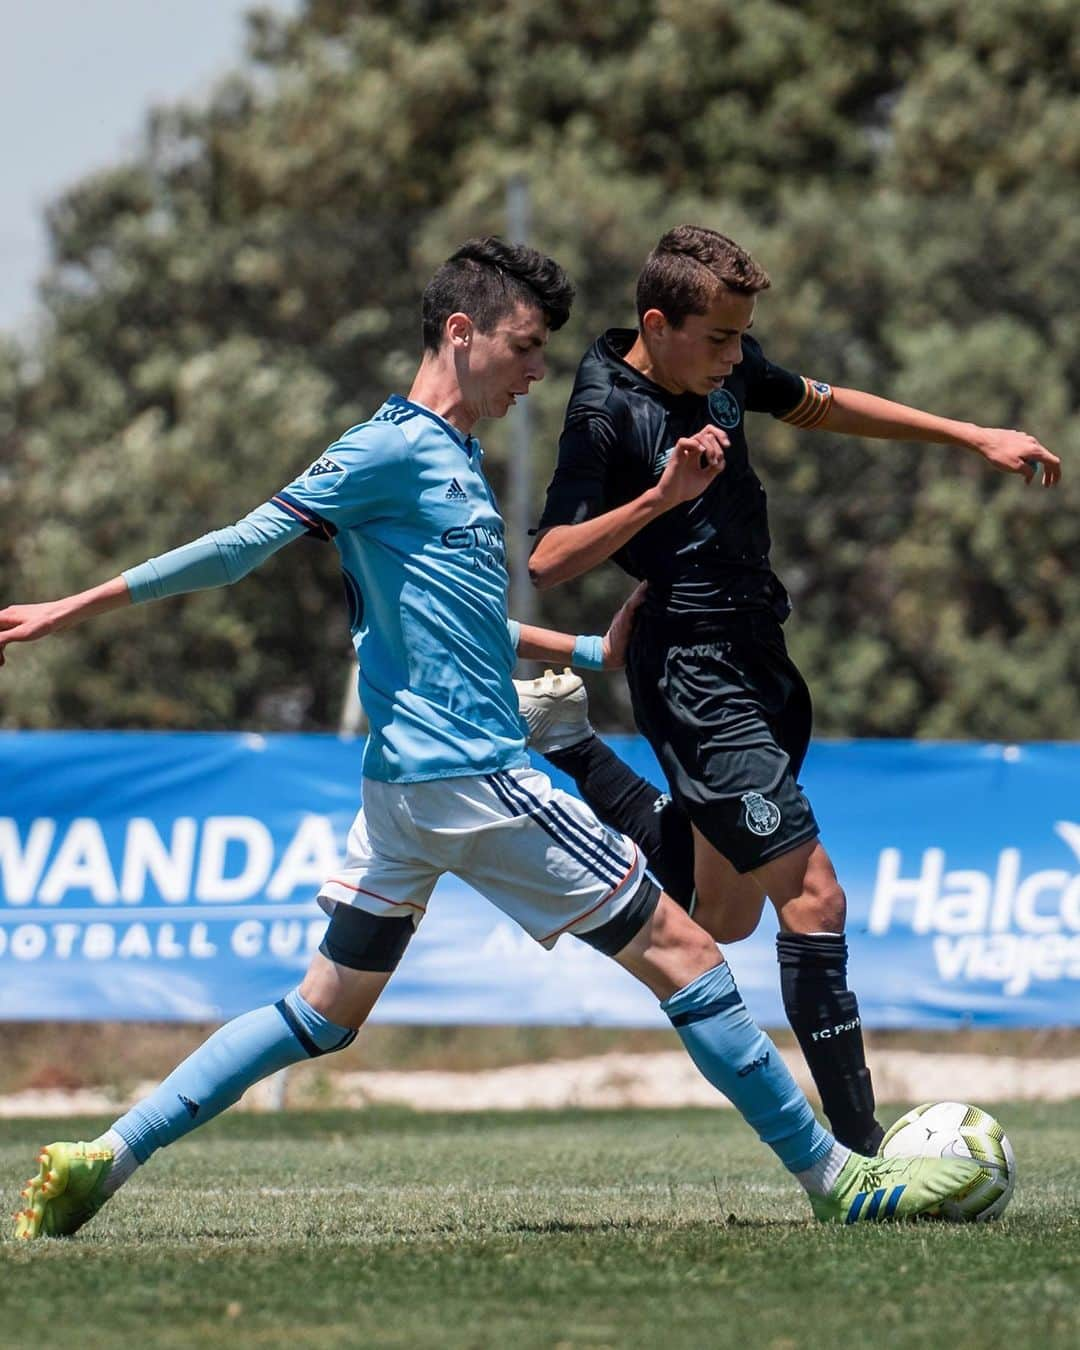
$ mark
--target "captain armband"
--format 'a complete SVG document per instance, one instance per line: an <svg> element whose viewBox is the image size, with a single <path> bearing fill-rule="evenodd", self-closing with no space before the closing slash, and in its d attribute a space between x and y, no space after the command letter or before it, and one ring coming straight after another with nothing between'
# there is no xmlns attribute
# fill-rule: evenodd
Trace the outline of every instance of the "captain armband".
<svg viewBox="0 0 1080 1350"><path fill-rule="evenodd" d="M579 635L575 640L571 658L571 666L579 669L600 670L604 669L603 637L594 635Z"/></svg>
<svg viewBox="0 0 1080 1350"><path fill-rule="evenodd" d="M833 394L831 386L823 382L810 380L805 377L800 377L803 385L803 397L789 412L777 415L780 421L805 429L816 427L823 421L832 406Z"/></svg>

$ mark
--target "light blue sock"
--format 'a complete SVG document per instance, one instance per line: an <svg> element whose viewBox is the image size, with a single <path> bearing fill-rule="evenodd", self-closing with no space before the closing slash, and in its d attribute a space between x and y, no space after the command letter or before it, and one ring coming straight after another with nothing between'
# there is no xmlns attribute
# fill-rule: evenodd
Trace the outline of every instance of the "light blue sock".
<svg viewBox="0 0 1080 1350"><path fill-rule="evenodd" d="M836 1141L819 1125L806 1098L793 1079L774 1044L754 1022L744 1004L726 962L701 975L661 1004L694 1062L707 1080L729 1098L766 1145L770 1146L790 1172L806 1171L829 1152Z"/></svg>
<svg viewBox="0 0 1080 1350"><path fill-rule="evenodd" d="M224 1025L177 1067L151 1094L138 1103L111 1126L128 1144L139 1163L144 1163L154 1151L171 1143L221 1113L237 1101L248 1087L288 1065L346 1047L357 1033L329 1022L293 990L276 1004L263 1006Z"/></svg>

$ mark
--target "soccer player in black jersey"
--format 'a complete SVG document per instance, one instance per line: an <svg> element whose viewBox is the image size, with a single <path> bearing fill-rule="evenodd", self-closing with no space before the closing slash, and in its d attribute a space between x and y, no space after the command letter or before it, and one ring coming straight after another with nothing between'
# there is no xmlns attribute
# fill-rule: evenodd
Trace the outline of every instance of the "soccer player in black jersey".
<svg viewBox="0 0 1080 1350"><path fill-rule="evenodd" d="M638 330L609 330L591 346L579 368L529 570L541 589L577 576L609 557L649 586L635 625L627 667L635 717L668 778L670 802L642 780L593 735L547 756L574 779L596 813L637 840L662 884L722 943L753 933L768 897L779 918L778 950L784 1005L837 1137L856 1150L874 1152L880 1139L856 998L846 981L845 898L798 777L811 734L811 701L805 682L786 653L782 625L790 610L788 594L771 568L765 492L750 463L744 427L746 412L766 412L800 428L966 446L993 467L1032 480L1040 463L1047 488L1060 477L1060 461L1028 434L953 421L790 372L770 362L750 332L757 295L771 284L765 271L736 243L709 229L682 225L665 234L645 263L637 285Z"/></svg>

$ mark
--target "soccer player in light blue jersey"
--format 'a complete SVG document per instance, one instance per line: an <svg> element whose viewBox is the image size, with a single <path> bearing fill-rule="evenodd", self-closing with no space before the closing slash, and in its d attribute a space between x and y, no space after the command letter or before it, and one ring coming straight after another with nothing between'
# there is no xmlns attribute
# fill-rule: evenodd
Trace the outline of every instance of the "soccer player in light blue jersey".
<svg viewBox="0 0 1080 1350"><path fill-rule="evenodd" d="M547 948L567 933L611 957L654 992L703 1075L728 1097L806 1189L817 1217L831 1222L897 1218L928 1211L974 1184L979 1168L962 1161L868 1159L851 1153L821 1127L770 1041L752 1021L714 940L647 877L637 847L529 766L511 673L516 655L561 661L575 653L586 666L619 665L630 625L619 616L606 638L581 639L509 623L503 523L485 477L474 428L483 417L501 417L544 373L544 345L568 317L573 290L558 264L533 250L490 238L468 242L435 274L423 297L424 355L407 397L392 396L371 420L346 432L300 477L239 522L64 600L0 610L0 648L45 636L106 610L235 581L304 533L335 542L341 558L371 731L364 757L363 805L350 832L345 866L323 884L318 898L330 916L326 936L298 989L222 1027L96 1141L47 1145L15 1221L21 1238L74 1234L150 1155L222 1112L258 1079L295 1062L340 1050L356 1037L406 949L440 874L450 871L470 884Z"/></svg>

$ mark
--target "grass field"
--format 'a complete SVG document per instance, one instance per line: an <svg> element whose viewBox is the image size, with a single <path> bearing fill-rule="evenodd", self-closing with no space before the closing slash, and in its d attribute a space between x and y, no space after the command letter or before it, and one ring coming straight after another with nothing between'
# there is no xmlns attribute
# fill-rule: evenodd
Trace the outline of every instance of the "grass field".
<svg viewBox="0 0 1080 1350"><path fill-rule="evenodd" d="M0 1245L0 1344L6 1347L284 1346L533 1347L735 1347L789 1350L818 1347L1073 1347L1080 1343L1080 1101L1066 1106L998 1107L1021 1160L1021 1186L1005 1221L984 1227L929 1224L847 1230L812 1225L802 1195L733 1113L698 1111L435 1116L387 1110L227 1116L159 1157L75 1240ZM55 1137L90 1137L104 1122L0 1122L0 1174L13 1209L37 1145Z"/></svg>

